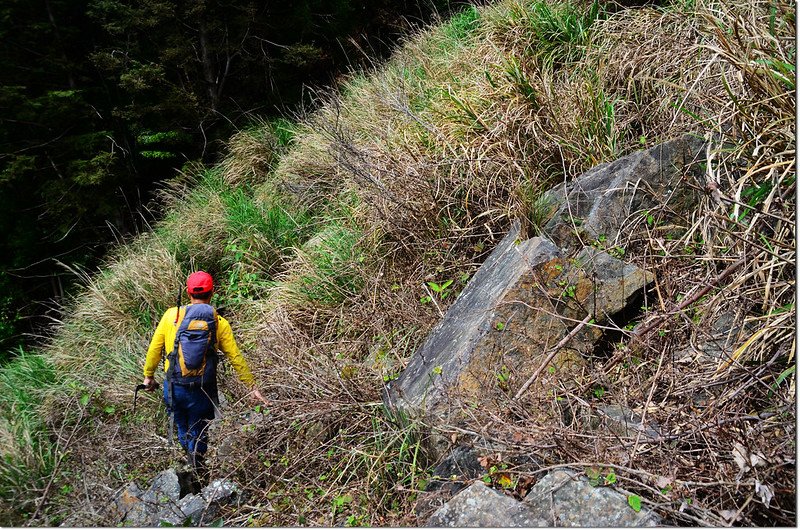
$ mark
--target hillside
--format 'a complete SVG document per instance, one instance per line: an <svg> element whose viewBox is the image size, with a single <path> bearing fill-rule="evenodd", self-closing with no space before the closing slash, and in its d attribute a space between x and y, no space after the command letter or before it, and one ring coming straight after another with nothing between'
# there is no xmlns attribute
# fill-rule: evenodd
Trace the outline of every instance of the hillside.
<svg viewBox="0 0 800 530"><path fill-rule="evenodd" d="M518 219L531 235L541 227L543 192L600 164L688 133L708 140L707 186L701 203L690 216L666 223L668 211L645 211L634 221L648 236L593 242L658 275L660 288L629 328L617 329L626 369L586 375L584 397L610 404L634 402L673 427L674 441L647 448L636 461L586 441L586 432L549 429L525 415L495 419L532 439L519 447L546 466L600 461L674 525L794 525L796 521L795 252L795 3L748 0L733 4L688 0L633 7L597 3L503 0L485 8L470 8L406 41L387 63L349 76L334 92L318 95L318 111L257 125L230 138L228 159L216 167L198 167L169 183L158 205L163 217L152 229L118 248L100 271L78 271L86 286L65 309L47 348L17 358L0 372L1 524L115 526L110 500L131 480L145 483L182 456L167 443L167 417L154 396L140 396L135 416L131 404L150 336L191 270L208 270L220 284L214 303L224 311L265 395L274 403L268 410L253 410L231 369L221 375L227 414L214 426L210 463L214 476L227 476L242 486L248 502L221 515L226 526L418 525L414 504L437 463L426 458L426 425L390 415L381 401L385 383L395 379L475 271ZM714 366L691 354L678 363L664 352L690 351L722 316L730 319L731 345ZM634 349L630 341L637 323L662 322ZM751 464L739 464L734 444L745 444ZM549 451L540 450L556 437L567 442ZM699 386L708 391L701 402L692 400ZM691 297L711 283L703 298Z"/></svg>

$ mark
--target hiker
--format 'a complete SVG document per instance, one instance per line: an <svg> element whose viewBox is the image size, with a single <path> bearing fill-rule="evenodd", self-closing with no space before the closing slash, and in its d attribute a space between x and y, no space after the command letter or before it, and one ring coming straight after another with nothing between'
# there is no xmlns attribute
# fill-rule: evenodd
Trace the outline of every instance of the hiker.
<svg viewBox="0 0 800 530"><path fill-rule="evenodd" d="M269 405L255 385L254 378L234 339L230 324L209 305L214 289L212 276L202 270L188 276L186 288L191 304L183 306L178 305L167 310L161 319L151 341L145 360L143 385L150 391L158 387L153 376L162 356L162 352L166 349L164 399L178 432L178 440L189 456L188 461L196 471L204 470L204 455L207 449L207 423L215 417L215 407L218 403L216 378L217 350L221 350L236 371L241 381L251 389L250 396Z"/></svg>

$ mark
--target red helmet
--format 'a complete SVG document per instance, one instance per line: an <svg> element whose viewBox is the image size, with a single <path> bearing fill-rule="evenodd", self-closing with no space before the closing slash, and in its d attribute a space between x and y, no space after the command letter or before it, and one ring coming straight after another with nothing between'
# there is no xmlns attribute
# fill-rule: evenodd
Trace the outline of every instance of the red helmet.
<svg viewBox="0 0 800 530"><path fill-rule="evenodd" d="M190 275L187 280L187 293L191 296L203 298L207 295L212 293L214 289L212 276L204 271L197 271Z"/></svg>

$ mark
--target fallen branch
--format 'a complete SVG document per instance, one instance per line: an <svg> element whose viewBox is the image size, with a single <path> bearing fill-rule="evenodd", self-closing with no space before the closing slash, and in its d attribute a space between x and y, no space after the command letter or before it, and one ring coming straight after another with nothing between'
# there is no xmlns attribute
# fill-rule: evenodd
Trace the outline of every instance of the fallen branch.
<svg viewBox="0 0 800 530"><path fill-rule="evenodd" d="M745 263L746 257L742 257L733 263L717 276L708 282L708 284L686 298L672 310L668 312L654 316L648 323L635 328L631 336L631 341L641 340L645 335L663 323L667 318L680 313L685 309L700 299L712 289L732 274ZM603 369L607 374L623 357L623 350L620 350L611 357Z"/></svg>
<svg viewBox="0 0 800 530"><path fill-rule="evenodd" d="M659 325L667 318L682 311L692 304L699 300L713 288L729 276L745 263L745 258L743 257L732 264L716 277L712 279L709 283L690 296L686 298L672 311L666 314L658 315L654 318L646 325L635 330L632 335L632 338L638 338L643 336Z"/></svg>

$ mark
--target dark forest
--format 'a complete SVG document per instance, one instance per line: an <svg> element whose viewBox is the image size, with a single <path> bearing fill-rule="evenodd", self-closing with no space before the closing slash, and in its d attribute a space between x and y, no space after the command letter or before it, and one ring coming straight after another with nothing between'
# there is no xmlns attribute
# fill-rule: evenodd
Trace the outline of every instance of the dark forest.
<svg viewBox="0 0 800 530"><path fill-rule="evenodd" d="M3 72L0 94L0 229L4 234L0 249L0 360L12 356L15 349L45 336L48 323L57 316L65 296L77 279L75 270L93 271L109 247L136 234L157 215L152 198L161 183L192 163L215 163L223 143L234 131L260 119L283 119L308 109L313 91L334 85L337 77L386 56L407 31L457 8L457 3L444 0L362 0L266 2L243 0L150 0L132 3L115 0L7 0L0 8L0 66Z"/></svg>

